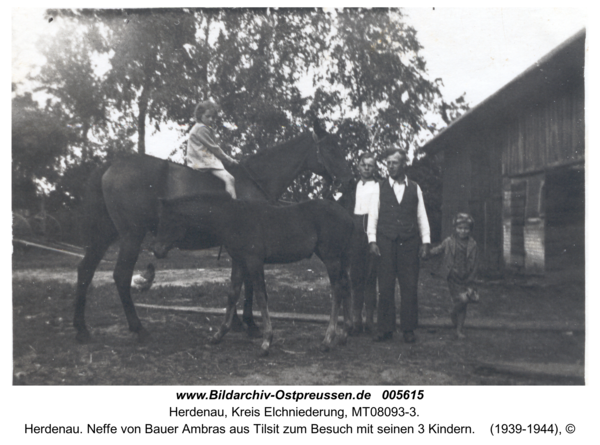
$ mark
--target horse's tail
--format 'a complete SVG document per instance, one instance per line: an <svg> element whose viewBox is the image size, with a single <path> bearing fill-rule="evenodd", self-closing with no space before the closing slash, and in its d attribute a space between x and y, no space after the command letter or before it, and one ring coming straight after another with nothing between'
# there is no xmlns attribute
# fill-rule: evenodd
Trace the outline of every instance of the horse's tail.
<svg viewBox="0 0 600 445"><path fill-rule="evenodd" d="M95 170L91 175L87 183L84 195L82 228L82 239L86 248L93 245L108 239L112 240L116 238L118 232L108 212L102 190L102 177L111 165L109 162Z"/></svg>

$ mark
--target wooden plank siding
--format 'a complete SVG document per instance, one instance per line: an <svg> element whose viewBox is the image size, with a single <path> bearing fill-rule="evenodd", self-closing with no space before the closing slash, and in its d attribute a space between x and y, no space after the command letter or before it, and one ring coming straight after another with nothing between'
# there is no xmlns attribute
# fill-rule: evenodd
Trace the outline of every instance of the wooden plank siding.
<svg viewBox="0 0 600 445"><path fill-rule="evenodd" d="M549 168L584 160L584 93L583 82L568 90L559 90L559 94L549 96L546 101L529 104L525 109L517 111L515 118L505 127L506 142L502 162L504 175L511 176L542 171Z"/></svg>
<svg viewBox="0 0 600 445"><path fill-rule="evenodd" d="M502 143L502 131L481 127L480 130L460 135L460 144L444 150L442 221L442 236L447 238L453 231L452 221L457 212L466 212L471 214L475 221L473 236L479 245L482 261L482 269L486 275L492 274L503 266L502 231L502 176L501 165Z"/></svg>
<svg viewBox="0 0 600 445"><path fill-rule="evenodd" d="M579 271L584 263L585 240L584 235L585 223L584 190L585 134L584 121L585 109L584 67L585 59L585 30L582 30L479 105L467 112L425 145L422 149L429 154L444 151L442 218L442 237L452 234L452 219L457 212L470 212L475 220L474 237L480 247L482 261L481 268L488 276L508 268L528 273L542 273L575 266Z"/></svg>

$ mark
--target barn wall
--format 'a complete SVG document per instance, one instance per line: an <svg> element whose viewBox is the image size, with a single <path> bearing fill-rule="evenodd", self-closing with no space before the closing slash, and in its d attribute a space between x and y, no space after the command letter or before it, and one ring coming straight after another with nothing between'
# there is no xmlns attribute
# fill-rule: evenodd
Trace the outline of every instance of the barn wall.
<svg viewBox="0 0 600 445"><path fill-rule="evenodd" d="M548 93L534 102L521 104L521 108L515 106L516 118L505 127L506 137L506 145L503 152L503 175L510 176L529 173L546 169L555 166L565 165L583 160L585 155L584 126L584 87L582 78L581 81Z"/></svg>
<svg viewBox="0 0 600 445"><path fill-rule="evenodd" d="M546 172L562 165L581 164L584 155L583 100L583 85L578 83L556 91L555 95L546 96L543 101L524 104L511 115L495 116L480 115L477 128L456 138L445 148L443 212L443 237L452 233L452 218L458 211L466 211L474 216L476 223L473 235L482 251L482 270L488 274L506 267L515 271L531 274L543 274L546 269L546 244L547 232L545 210L545 195ZM551 230L553 250L560 250L561 242L556 240L555 231ZM569 230L575 234L580 224L571 222Z"/></svg>
<svg viewBox="0 0 600 445"><path fill-rule="evenodd" d="M459 149L464 146L462 142L455 146L451 147L444 151L443 182L442 217L442 239L448 236L453 232L452 219L457 212L469 212L469 202L471 190L469 178L471 170L470 159L468 151Z"/></svg>
<svg viewBox="0 0 600 445"><path fill-rule="evenodd" d="M470 181L471 193L469 208L476 222L474 233L475 238L481 250L482 271L490 276L503 268L502 247L502 180L501 168L502 138L502 130L495 126L484 125L472 133L470 148L470 156L472 168Z"/></svg>
<svg viewBox="0 0 600 445"><path fill-rule="evenodd" d="M457 212L466 212L472 215L475 221L473 236L479 245L482 271L486 275L495 274L503 268L502 227L502 197L501 190L502 180L500 159L501 155L501 140L497 131L488 131L484 129L463 135L460 142L444 150L444 180L442 212L443 216L443 238L449 235L453 232L452 219Z"/></svg>
<svg viewBox="0 0 600 445"><path fill-rule="evenodd" d="M445 151L442 214L443 221L442 234L447 237L452 231L452 218L459 210L472 213L476 223L473 235L482 250L482 269L488 272L501 271L506 268L527 273L547 273L574 267L583 271L585 244L585 187L583 179L585 152L585 129L584 52L585 32L581 32L494 95L459 119L424 147L427 152Z"/></svg>
<svg viewBox="0 0 600 445"><path fill-rule="evenodd" d="M568 88L559 88L539 101L526 104L503 128L505 146L502 157L504 204L503 208L504 260L507 267L513 270L530 274L544 274L548 256L546 252L547 238L556 239L553 228L548 232L545 211L547 206L546 199L555 200L554 195L544 193L546 182L546 173L564 165L576 165L582 162L584 157L584 93L583 82L570 83ZM551 241L555 246L557 241Z"/></svg>

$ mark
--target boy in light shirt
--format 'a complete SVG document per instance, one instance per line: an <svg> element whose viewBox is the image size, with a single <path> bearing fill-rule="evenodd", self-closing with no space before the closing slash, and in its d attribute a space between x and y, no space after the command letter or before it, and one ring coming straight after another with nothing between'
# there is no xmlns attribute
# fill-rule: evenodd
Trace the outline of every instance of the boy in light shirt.
<svg viewBox="0 0 600 445"><path fill-rule="evenodd" d="M358 334L362 332L364 327L364 333L371 334L374 330L373 316L376 303L377 257L369 253L369 243L376 241L379 198L379 184L375 179L375 173L377 168L374 153L364 153L359 160L358 169L360 178L356 188L354 209L355 235L353 243L353 250L351 268L353 291L353 320L354 326L353 333ZM364 324L362 316L363 306L365 310L365 319Z"/></svg>

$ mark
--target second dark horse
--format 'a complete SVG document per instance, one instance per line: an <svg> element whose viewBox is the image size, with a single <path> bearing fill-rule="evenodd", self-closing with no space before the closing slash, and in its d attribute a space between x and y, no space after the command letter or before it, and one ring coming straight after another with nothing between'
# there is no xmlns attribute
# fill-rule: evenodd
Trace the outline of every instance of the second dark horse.
<svg viewBox="0 0 600 445"><path fill-rule="evenodd" d="M339 341L344 342L351 324L351 299L348 273L350 244L353 231L353 220L342 207L330 200L310 200L299 204L281 207L272 206L265 202L233 200L226 191L170 200L161 200L160 222L153 250L157 258L164 258L172 247L176 246L183 249L193 249L198 243L195 237L210 234L224 245L234 262L225 320L213 338L213 342L219 342L230 328L244 278L251 280L262 315L263 329L262 355L268 354L273 335L269 314L264 276L264 264L275 264L296 262L316 254L326 266L333 294L330 320L323 344L324 350L329 350L336 335ZM343 302L345 326L338 330L338 313Z"/></svg>
<svg viewBox="0 0 600 445"><path fill-rule="evenodd" d="M159 199L172 199L196 194L200 192L224 190L224 183L211 174L199 172L183 166L150 156L134 155L113 161L90 178L84 204L84 219L85 255L78 267L74 321L78 341L85 342L91 338L85 322L86 293L99 263L109 246L119 238L119 253L114 272L114 278L129 326L130 331L137 333L141 341L149 335L138 318L130 292L131 280L142 242L148 231L156 233L158 222ZM338 147L335 137L323 131L316 122L314 131L302 135L292 140L248 157L242 161L238 167L231 170L236 179L236 191L239 199L275 201L299 174L307 170L322 176L327 180L340 182L343 190L351 180L352 175L342 150ZM204 237L197 237L195 249L214 247L218 245L217 241L208 234ZM246 296L253 292L250 282L245 280Z"/></svg>

